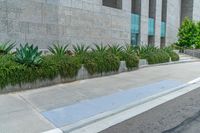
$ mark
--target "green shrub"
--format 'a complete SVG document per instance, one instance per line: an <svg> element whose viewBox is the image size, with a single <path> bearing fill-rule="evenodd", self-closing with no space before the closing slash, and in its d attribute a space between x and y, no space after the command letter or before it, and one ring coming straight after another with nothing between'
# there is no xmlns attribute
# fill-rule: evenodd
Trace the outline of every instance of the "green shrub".
<svg viewBox="0 0 200 133"><path fill-rule="evenodd" d="M77 45L73 45L73 51L75 54L76 55L83 55L87 53L90 48L90 47L83 44L79 45L78 43Z"/></svg>
<svg viewBox="0 0 200 133"><path fill-rule="evenodd" d="M89 52L89 47L83 46L84 45L74 47L75 56L69 56L65 55L67 50L67 46L54 45L50 50L53 54L53 55L42 56L37 47L33 47L33 45L29 45L28 43L24 46L20 45L20 49L17 49L17 53L12 55L8 54L0 57L0 87L3 88L8 85L13 85L27 83L35 82L37 80L44 80L48 79L52 80L59 75L63 78L71 78L75 77L78 73L79 69L81 68L81 64L84 64L85 67L91 75L96 74L100 74L109 72L118 71L120 64L120 60L126 61L126 65L129 70L138 67L139 61L139 56L143 58L148 60L149 64L152 64L168 62L170 56L173 61L178 60L178 55L170 48L159 49L151 46L134 48L130 44L123 48L119 46L111 46L108 48L102 45L96 45L96 48Z"/></svg>
<svg viewBox="0 0 200 133"><path fill-rule="evenodd" d="M155 64L169 62L170 55L169 54L169 53L174 55L171 55L174 57L172 58L176 58L173 56L175 56L173 52L172 54L173 51L174 50L170 48L160 49L156 47L148 45L149 46L142 46L136 47L134 48L136 52L140 58L141 59L147 59L148 63L151 64Z"/></svg>
<svg viewBox="0 0 200 133"><path fill-rule="evenodd" d="M185 48L189 48L194 44L197 42L197 27L195 23L191 20L189 18L185 18L185 19L182 24L180 28L179 27L178 38L178 45Z"/></svg>
<svg viewBox="0 0 200 133"><path fill-rule="evenodd" d="M73 52L75 55L76 56L77 56L82 64L84 64L84 61L85 59L88 55L90 47L83 44L80 45L76 44L78 45L73 45Z"/></svg>
<svg viewBox="0 0 200 133"><path fill-rule="evenodd" d="M53 46L52 47L48 47L48 50L53 54L57 56L62 56L67 54L68 52L68 48L69 44L63 46L59 44L53 44Z"/></svg>
<svg viewBox="0 0 200 133"><path fill-rule="evenodd" d="M109 45L108 51L120 58L121 58L121 55L123 51L123 47L119 45Z"/></svg>
<svg viewBox="0 0 200 133"><path fill-rule="evenodd" d="M53 66L56 66L58 71L60 72L58 73L62 76L60 77L67 78L71 78L75 77L78 73L79 69L81 68L81 64L79 58L77 57L71 57L63 56L59 57L55 56L51 56L47 58L50 58L51 62L52 65L53 63Z"/></svg>
<svg viewBox="0 0 200 133"><path fill-rule="evenodd" d="M176 52L172 51L168 53L171 58L171 61L178 61L180 58L178 54Z"/></svg>
<svg viewBox="0 0 200 133"><path fill-rule="evenodd" d="M137 54L137 52L134 46L127 44L127 46L126 44L124 48L123 46L123 52L130 53Z"/></svg>
<svg viewBox="0 0 200 133"><path fill-rule="evenodd" d="M175 52L172 50L174 49L173 46L169 46L171 47L166 47L162 48L162 50L168 53L171 58L171 61L178 61L179 59L179 55Z"/></svg>
<svg viewBox="0 0 200 133"><path fill-rule="evenodd" d="M29 45L27 42L24 46L20 45L20 49L17 48L16 51L15 57L15 61L21 64L24 64L28 66L40 65L42 62L42 56L41 58L42 53L43 52L39 51L37 45L35 48L33 45Z"/></svg>
<svg viewBox="0 0 200 133"><path fill-rule="evenodd" d="M15 46L15 42L14 42L6 41L8 42L0 43L0 55L4 55L9 53Z"/></svg>
<svg viewBox="0 0 200 133"><path fill-rule="evenodd" d="M43 58L43 62L38 66L29 66L22 64L20 64L12 60L13 59L13 55L7 55L5 56L0 57L0 79L1 77L0 83L0 87L3 88L8 85L13 85L27 83L35 82L37 80L53 79L59 75L63 78L72 78L76 76L81 66L81 65L78 58L76 57L70 57L64 56L60 57L52 55L41 57Z"/></svg>
<svg viewBox="0 0 200 133"><path fill-rule="evenodd" d="M151 45L146 45L148 46L138 46L134 48L136 52L141 59L145 59L147 54L150 53L159 51L159 49L158 48Z"/></svg>
<svg viewBox="0 0 200 133"><path fill-rule="evenodd" d="M159 51L151 52L150 52L145 55L145 59L147 59L148 63L151 64L155 64L169 62L169 58L170 58L168 53L162 50L157 50Z"/></svg>
<svg viewBox="0 0 200 133"><path fill-rule="evenodd" d="M125 53L125 51L122 55L123 60L126 62L126 67L130 70L134 68L137 68L139 64L139 57L135 54L131 53L133 54L129 53Z"/></svg>
<svg viewBox="0 0 200 133"><path fill-rule="evenodd" d="M87 55L89 56L85 56L83 63L85 68L86 68L90 75L91 74L92 75L96 73L102 73L100 72L102 71L99 72L98 65L97 60L96 62L96 57L94 55L96 54L92 53L88 53Z"/></svg>
<svg viewBox="0 0 200 133"><path fill-rule="evenodd" d="M37 75L37 68L33 67L29 67L25 65L20 64L12 60L13 56L11 55L7 56L4 56L0 58L0 79L1 77L0 84L1 88L2 88L10 84L13 85L20 84L24 83L31 82L35 81L36 79L40 79L39 75Z"/></svg>
<svg viewBox="0 0 200 133"><path fill-rule="evenodd" d="M104 44L97 45L99 44L94 44L95 48L92 48L92 51L95 52L101 52L102 53L107 51L108 49L108 47L103 45Z"/></svg>
<svg viewBox="0 0 200 133"><path fill-rule="evenodd" d="M96 73L101 73L105 72L118 71L120 65L120 61L118 57L115 55L109 52L102 52L104 53L98 52L92 52L87 54L89 55L85 57L84 64L85 67L91 75L95 74Z"/></svg>
<svg viewBox="0 0 200 133"><path fill-rule="evenodd" d="M200 49L200 41L199 43L195 44L195 49Z"/></svg>
<svg viewBox="0 0 200 133"><path fill-rule="evenodd" d="M126 63L127 68L130 70L134 68L137 68L139 64L139 58L136 52L135 53L135 48L134 50L133 46L129 45L126 45L124 48L124 49L121 54L121 60L125 61Z"/></svg>

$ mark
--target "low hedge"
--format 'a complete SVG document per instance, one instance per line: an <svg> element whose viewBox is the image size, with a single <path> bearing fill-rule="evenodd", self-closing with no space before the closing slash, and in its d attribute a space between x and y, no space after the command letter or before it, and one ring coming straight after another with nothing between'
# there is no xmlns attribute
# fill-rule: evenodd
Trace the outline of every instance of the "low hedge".
<svg viewBox="0 0 200 133"><path fill-rule="evenodd" d="M43 62L40 66L34 67L29 67L25 65L20 64L13 61L13 56L11 55L7 55L5 56L1 56L0 59L0 87L3 88L7 86L8 85L14 85L18 84L29 83L33 82L37 80L54 79L56 76L61 75L62 78L66 78L69 77L71 78L77 75L79 68L80 70L81 65L76 57L65 57L59 58L55 56L45 56Z"/></svg>
<svg viewBox="0 0 200 133"><path fill-rule="evenodd" d="M171 56L171 61L177 61L181 58L179 56L176 52L172 51L167 53L169 54L170 58Z"/></svg>
<svg viewBox="0 0 200 133"><path fill-rule="evenodd" d="M168 47L162 48L161 49L151 46L145 46L137 48L136 47L136 51L138 51L138 55L139 55L141 59L147 59L147 60L149 64L153 64L162 63L169 62L169 61L171 57L171 61L177 61L179 60L179 56L178 54L174 52L172 47Z"/></svg>
<svg viewBox="0 0 200 133"><path fill-rule="evenodd" d="M139 57L134 53L129 53L123 52L121 56L121 60L126 62L126 68L127 66L128 70L132 70L133 68L137 68L139 65Z"/></svg>
<svg viewBox="0 0 200 133"><path fill-rule="evenodd" d="M0 56L0 87L3 88L9 85L15 85L19 84L35 82L37 80L44 80L48 79L52 80L58 76L60 76L63 78L73 78L77 75L80 68L83 63L84 66L91 75L95 74L99 74L111 72L118 72L120 65L120 61L125 61L128 69L131 70L138 67L139 61L139 57L142 59L147 59L149 64L153 64L169 62L169 57L173 61L179 60L179 56L172 50L168 48L164 49L159 49L151 47L147 47L139 48L135 50L130 47L126 47L126 49L116 49L119 47L115 47L111 50L105 50L107 49L88 51L84 50L83 46L76 55L71 56L63 54L58 54L43 56L40 55L41 63L35 65L33 64L27 65L24 63L17 63L15 59L15 55L8 54ZM35 54L31 54L32 52L39 53L39 51L35 51L35 48L31 46L30 53L27 53L26 57L30 57L29 60L32 60L32 57L35 57ZM27 58L23 58L23 62L27 60ZM24 56L23 51L20 55Z"/></svg>
<svg viewBox="0 0 200 133"><path fill-rule="evenodd" d="M168 53L171 58L171 61L178 61L179 59L179 55L175 52L172 50L174 49L173 46L169 46L171 47L166 47L162 49L164 51Z"/></svg>
<svg viewBox="0 0 200 133"><path fill-rule="evenodd" d="M49 65L45 67L51 66L49 67L52 67L52 65L57 72L58 70L58 74L63 78L71 78L75 77L78 73L78 72L81 67L81 63L78 57L76 56L72 57L74 56L59 56L49 55L51 56L46 56L44 60L43 66L47 65Z"/></svg>
<svg viewBox="0 0 200 133"><path fill-rule="evenodd" d="M147 60L149 64L153 64L164 63L169 62L170 58L169 54L166 52L161 50L157 50L159 51L150 52L144 55L144 58L147 59Z"/></svg>
<svg viewBox="0 0 200 133"><path fill-rule="evenodd" d="M106 72L117 71L119 70L120 63L120 59L115 55L107 51L105 52L91 52L85 55L84 62L83 61L84 65L84 66L91 75L98 73L102 73Z"/></svg>

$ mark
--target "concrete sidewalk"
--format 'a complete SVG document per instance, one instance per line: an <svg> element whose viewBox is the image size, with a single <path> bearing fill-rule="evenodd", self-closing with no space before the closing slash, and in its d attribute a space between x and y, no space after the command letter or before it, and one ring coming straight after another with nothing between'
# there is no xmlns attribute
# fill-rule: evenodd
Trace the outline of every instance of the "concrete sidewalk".
<svg viewBox="0 0 200 133"><path fill-rule="evenodd" d="M165 80L174 80L183 83L190 81L200 76L200 62L193 62L189 63L177 64L142 68L136 71L131 72L123 73L116 75L105 77L80 81L43 88L28 91L6 94L0 96L0 133L38 133L50 130L56 128L56 126L42 115L44 111L45 112L60 108L77 103L81 101L90 100L98 97L111 95L117 92L125 91L139 87L159 82Z"/></svg>
<svg viewBox="0 0 200 133"><path fill-rule="evenodd" d="M181 53L179 53L180 61L190 61L188 60L198 61L199 59L199 58L188 55Z"/></svg>

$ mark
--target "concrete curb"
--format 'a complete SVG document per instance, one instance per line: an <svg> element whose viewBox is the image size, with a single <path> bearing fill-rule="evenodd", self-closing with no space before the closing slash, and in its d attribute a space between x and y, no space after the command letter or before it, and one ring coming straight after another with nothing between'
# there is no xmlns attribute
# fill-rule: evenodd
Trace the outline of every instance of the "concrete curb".
<svg viewBox="0 0 200 133"><path fill-rule="evenodd" d="M138 68L152 67L158 66L169 65L177 64L186 63L199 62L200 62L200 60L187 60L183 61L176 61L164 63L154 64L147 65L149 64L145 65L143 65Z"/></svg>
<svg viewBox="0 0 200 133"><path fill-rule="evenodd" d="M95 133L99 132L119 123L131 118L142 113L162 104L168 101L178 97L187 93L200 87L200 77L198 78L193 80L187 83L182 85L160 93L146 98L136 102L131 103L123 107L96 115L96 116L80 121L74 124L73 124L63 127L59 130L55 130L55 132L44 132L47 133L61 133L60 131L66 132L69 133Z"/></svg>
<svg viewBox="0 0 200 133"><path fill-rule="evenodd" d="M58 128L44 132L42 133L63 133L63 131L61 129Z"/></svg>

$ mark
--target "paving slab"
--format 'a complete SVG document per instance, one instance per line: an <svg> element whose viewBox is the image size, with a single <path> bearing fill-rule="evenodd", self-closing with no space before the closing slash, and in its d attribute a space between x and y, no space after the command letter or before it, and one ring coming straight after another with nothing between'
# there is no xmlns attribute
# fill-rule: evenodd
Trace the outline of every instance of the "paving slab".
<svg viewBox="0 0 200 133"><path fill-rule="evenodd" d="M80 100L84 99L84 96L83 96L78 93L77 94L75 89L72 89L67 91L62 88L58 88L56 85L55 87L51 87L53 88L52 90L44 89L43 90L38 92L36 90L35 92L30 94L30 93L21 94L21 96L31 103L32 105L40 111L49 110L53 108L60 107L58 106L63 106L67 104L69 104L80 101Z"/></svg>
<svg viewBox="0 0 200 133"><path fill-rule="evenodd" d="M51 129L54 128L51 124L42 118L41 117L39 114L31 110L22 110L24 111L20 111L4 114L5 115L0 115L0 132L3 133L40 133Z"/></svg>
<svg viewBox="0 0 200 133"><path fill-rule="evenodd" d="M7 94L9 95L4 95L0 96L0 116L7 114L9 114L13 112L21 111L22 110L26 110L30 108L25 104L25 103L19 96L11 94Z"/></svg>
<svg viewBox="0 0 200 133"><path fill-rule="evenodd" d="M54 126L44 118L41 114L36 111L30 106L20 97L17 95L13 94L10 94L6 95L1 95L0 98L0 133L37 133L52 129Z"/></svg>

